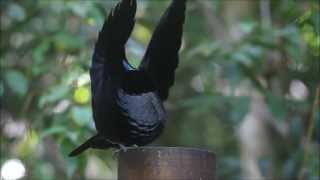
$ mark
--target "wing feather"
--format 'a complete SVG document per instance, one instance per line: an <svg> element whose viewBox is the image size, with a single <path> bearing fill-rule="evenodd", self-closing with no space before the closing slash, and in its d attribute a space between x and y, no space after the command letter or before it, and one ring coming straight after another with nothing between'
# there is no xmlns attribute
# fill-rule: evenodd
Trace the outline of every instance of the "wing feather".
<svg viewBox="0 0 320 180"><path fill-rule="evenodd" d="M92 65L90 71L93 100L99 98L100 92L103 93L102 90L105 81L112 76L117 76L120 71L123 71L122 60L125 59L125 45L132 31L135 22L136 4L136 0L121 0L111 11L106 19L100 32L99 31L98 39L95 45L94 53L92 59Z"/></svg>
<svg viewBox="0 0 320 180"><path fill-rule="evenodd" d="M183 27L185 16L185 0L173 0L171 4L166 11L162 17L153 35L149 44L146 52L139 69L147 71L151 76L157 89L159 95L162 100L167 100L169 88L173 85L174 81L174 72L178 65L179 55L179 51L181 44L183 31Z"/></svg>

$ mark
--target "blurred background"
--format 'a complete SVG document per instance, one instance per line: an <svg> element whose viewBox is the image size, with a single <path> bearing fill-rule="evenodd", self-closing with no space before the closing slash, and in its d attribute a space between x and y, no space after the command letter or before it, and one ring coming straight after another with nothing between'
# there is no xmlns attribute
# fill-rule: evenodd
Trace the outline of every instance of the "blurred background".
<svg viewBox="0 0 320 180"><path fill-rule="evenodd" d="M176 72L175 86L171 88L169 100L165 104L169 114L169 120L163 135L151 145L194 147L214 151L217 155L217 171L219 179L319 179L320 134L319 88L320 72L320 33L319 1L271 0L189 0L179 66ZM91 102L89 70L94 43L107 13L118 2L113 0L68 1L58 0L0 0L1 16L1 47L0 51L1 65L0 97L1 105L1 156L0 161L1 179L17 179L21 178L50 180L59 179L116 179L116 159L112 157L112 151L90 150L75 159L67 157L68 153L80 143L95 134L91 111ZM133 34L127 45L127 51L131 64L138 66L156 24L170 1L164 0L138 0L137 20Z"/></svg>

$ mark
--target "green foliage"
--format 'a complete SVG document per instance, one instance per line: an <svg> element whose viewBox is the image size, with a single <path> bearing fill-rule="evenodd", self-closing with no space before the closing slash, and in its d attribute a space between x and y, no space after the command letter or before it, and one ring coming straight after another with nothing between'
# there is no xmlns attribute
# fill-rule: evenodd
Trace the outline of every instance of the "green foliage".
<svg viewBox="0 0 320 180"><path fill-rule="evenodd" d="M243 125L248 114L252 113L251 102L256 93L263 97L272 116L272 123L289 128L282 136L270 129L269 135L272 140L273 153L258 160L258 164L262 174L269 174L272 165L277 168L272 175L279 179L295 179L302 174L311 179L319 178L319 144L315 141L319 136L319 128L315 130L310 139L305 143L310 121L310 110L315 100L316 87L319 83L320 66L319 49L320 43L319 4L315 1L272 1L269 8L272 17L261 16L259 2L243 1L249 5L242 9L236 1L210 1L206 6L212 8L208 15L201 0L188 2L187 16L179 67L176 72L175 85L171 88L169 100L166 104L169 115L168 125L163 135L154 143L166 146L184 146L206 148L216 152L218 156L218 175L220 179L241 179L242 162L238 129ZM94 44L107 12L115 5L117 1L31 1L14 1L0 1L1 15L0 73L1 131L1 165L7 160L14 157L22 160L26 167L28 179L37 179L44 177L50 179L93 178L89 168L96 168L99 175L111 178L115 177L115 162L110 151L90 150L77 158L68 158L67 154L75 147L95 133L90 100L90 90L89 67ZM135 29L127 47L127 53L131 64L137 67L160 16L170 1L138 1L139 4ZM270 25L263 25L264 18L270 18ZM22 124L26 131L22 131L13 122ZM316 119L314 127L319 127L319 111ZM11 131L21 131L23 136ZM296 87L293 82L298 82Z"/></svg>
<svg viewBox="0 0 320 180"><path fill-rule="evenodd" d="M19 96L22 96L26 94L28 90L28 79L24 76L22 72L14 70L9 70L4 74L4 78L7 83L9 88L16 94ZM18 82L20 83L17 83Z"/></svg>

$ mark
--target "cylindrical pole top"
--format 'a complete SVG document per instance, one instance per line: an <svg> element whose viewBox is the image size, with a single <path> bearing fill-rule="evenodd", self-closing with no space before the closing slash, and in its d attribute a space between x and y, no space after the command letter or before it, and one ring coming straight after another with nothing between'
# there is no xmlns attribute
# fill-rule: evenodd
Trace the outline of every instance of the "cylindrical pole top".
<svg viewBox="0 0 320 180"><path fill-rule="evenodd" d="M182 180L186 179L199 180L215 180L215 153L204 150L192 148L168 147L141 147L139 148L128 148L127 151L121 151L119 155L118 176L118 180Z"/></svg>

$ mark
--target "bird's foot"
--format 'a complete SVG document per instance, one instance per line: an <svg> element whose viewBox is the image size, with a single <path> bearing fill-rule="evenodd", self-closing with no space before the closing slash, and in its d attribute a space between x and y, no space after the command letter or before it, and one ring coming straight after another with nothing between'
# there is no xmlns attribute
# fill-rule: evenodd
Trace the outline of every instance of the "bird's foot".
<svg viewBox="0 0 320 180"><path fill-rule="evenodd" d="M118 149L112 149L112 159L116 160L118 158L120 150Z"/></svg>
<svg viewBox="0 0 320 180"><path fill-rule="evenodd" d="M116 143L112 151L112 155L113 159L116 159L119 155L119 154L121 151L126 152L127 151L127 147L121 144L117 143L117 145Z"/></svg>
<svg viewBox="0 0 320 180"><path fill-rule="evenodd" d="M119 153L121 151L126 152L128 148L125 146L121 144L118 144L119 148Z"/></svg>

